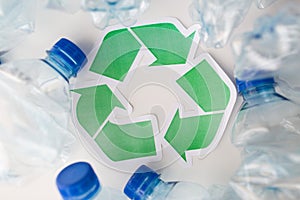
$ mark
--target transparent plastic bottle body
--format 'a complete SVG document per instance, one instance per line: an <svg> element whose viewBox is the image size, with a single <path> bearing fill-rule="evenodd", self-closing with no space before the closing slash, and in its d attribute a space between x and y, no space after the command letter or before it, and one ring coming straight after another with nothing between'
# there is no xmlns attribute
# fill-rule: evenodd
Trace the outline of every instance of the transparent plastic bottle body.
<svg viewBox="0 0 300 200"><path fill-rule="evenodd" d="M34 24L36 0L0 0L0 56L12 48L20 42L23 38L34 30Z"/></svg>
<svg viewBox="0 0 300 200"><path fill-rule="evenodd" d="M82 67L86 60L85 56L77 46L65 39L61 39L48 53L48 57L44 60L26 60L7 63L0 66L0 86L1 90L0 99L0 139L4 148L3 152L5 156L1 156L5 167L0 171L0 179L7 181L15 179L18 181L40 168L55 166L65 161L68 156L70 146L74 141L74 137L68 129L68 125L70 107L68 79ZM74 55L79 54L78 58Z"/></svg>
<svg viewBox="0 0 300 200"><path fill-rule="evenodd" d="M245 104L239 113L235 123L232 139L233 144L243 149L243 160L241 165L237 171L231 179L231 186L241 199L272 199L276 200L291 199L297 199L300 195L299 185L300 175L299 165L300 163L300 149L299 145L300 139L300 116L300 106L286 99L275 92L274 86L269 84L245 90L243 95L245 99Z"/></svg>
<svg viewBox="0 0 300 200"><path fill-rule="evenodd" d="M70 111L70 107L69 86L68 81L62 76L52 67L43 60L24 60L22 61L16 61L4 64L0 66L0 80L3 84L0 84L16 96L22 95L21 102L23 97L28 101L44 110L48 111L56 121L66 127L68 122L68 115ZM5 100L6 96L2 92L3 98L1 99ZM18 93L22 90L21 94Z"/></svg>

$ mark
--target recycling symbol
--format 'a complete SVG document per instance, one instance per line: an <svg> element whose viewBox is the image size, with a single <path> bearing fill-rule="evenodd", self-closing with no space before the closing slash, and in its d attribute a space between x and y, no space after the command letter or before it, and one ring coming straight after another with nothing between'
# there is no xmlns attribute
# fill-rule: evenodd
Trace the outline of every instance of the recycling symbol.
<svg viewBox="0 0 300 200"><path fill-rule="evenodd" d="M193 26L187 29L178 21L174 19L159 22L139 24L133 27L126 28L118 26L111 26L103 32L98 46L90 53L88 67L77 78L77 82L72 90L73 106L73 118L77 129L86 146L98 160L110 166L123 170L132 170L141 164L157 163L161 162L168 163L179 159L191 165L193 156L203 157L210 153L217 145L223 134L237 96L234 85L208 53L202 53L196 55L199 44L198 26Z"/></svg>

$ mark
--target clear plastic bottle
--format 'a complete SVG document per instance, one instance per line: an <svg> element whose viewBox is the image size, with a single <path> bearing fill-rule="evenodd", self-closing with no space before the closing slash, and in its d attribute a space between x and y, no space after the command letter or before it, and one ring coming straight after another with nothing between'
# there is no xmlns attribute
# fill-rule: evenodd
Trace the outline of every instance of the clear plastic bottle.
<svg viewBox="0 0 300 200"><path fill-rule="evenodd" d="M231 180L231 186L242 199L271 199L275 200L292 199L298 199L300 195L299 185L300 175L299 165L300 163L300 106L285 98L276 93L275 89L275 85L273 77L243 81L237 80L238 89L245 101L236 119L232 137L232 143L238 147L243 148L243 160L241 165Z"/></svg>
<svg viewBox="0 0 300 200"><path fill-rule="evenodd" d="M101 187L101 185L96 174L90 164L86 162L76 162L64 168L58 175L56 179L56 184L59 191L61 195L64 200L123 200L127 199L122 193L116 190L109 188Z"/></svg>
<svg viewBox="0 0 300 200"><path fill-rule="evenodd" d="M8 179L21 178L33 172L35 168L53 166L65 160L69 150L70 144L74 142L74 137L68 129L69 125L70 109L69 78L76 76L77 72L83 67L87 60L85 54L74 44L70 41L63 38L54 45L51 50L47 51L48 55L45 59L22 60L6 63L0 66L0 87L1 91L0 98L0 139L8 156L1 156L6 159L6 167L0 171L0 179Z"/></svg>
<svg viewBox="0 0 300 200"><path fill-rule="evenodd" d="M124 192L130 199L135 200L180 200L184 199L195 200L200 200L209 199L210 195L207 190L200 185L194 183L184 182L165 182L160 179L160 175L155 172L151 169L143 165L136 170L136 171L131 177L124 188Z"/></svg>

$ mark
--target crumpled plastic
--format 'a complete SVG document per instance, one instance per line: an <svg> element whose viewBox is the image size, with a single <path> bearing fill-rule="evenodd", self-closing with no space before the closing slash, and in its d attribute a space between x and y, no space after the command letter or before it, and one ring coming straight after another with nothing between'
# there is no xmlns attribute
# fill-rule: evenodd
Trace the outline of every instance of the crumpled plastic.
<svg viewBox="0 0 300 200"><path fill-rule="evenodd" d="M239 125L246 128L245 130L238 128L233 132L232 141L235 146L242 148L242 163L232 177L230 183L230 187L235 194L241 199L272 199L276 200L293 199L299 198L300 194L300 171L299 167L300 161L300 121L299 117L300 111L300 106L288 100L293 99L293 95L286 95L287 101L276 102L259 107L257 107L255 112L251 112L246 110L239 111L244 113L240 119ZM286 7L274 16L265 16L257 20L254 30L245 34L233 45L236 57L235 77L240 80L259 80L272 77L278 77L282 73L288 69L296 73L299 67L299 59L300 29L299 12L297 4ZM274 83L281 87L280 82ZM251 131L248 130L251 125ZM296 92L292 88L291 91Z"/></svg>
<svg viewBox="0 0 300 200"><path fill-rule="evenodd" d="M236 121L234 130L232 134L232 143L237 147L242 149L242 162L231 178L229 184L225 186L213 185L207 191L211 195L204 200L238 200L242 199L261 200L277 200L298 199L300 196L300 125L300 105L290 101L294 96L294 90L290 88L291 94L285 96L288 100L275 102L252 108L257 110L241 109L239 116ZM265 16L257 20L257 24L252 32L247 33L242 36L239 41L238 48L235 49L237 62L235 70L235 77L243 80L253 80L279 76L288 69L292 72L298 75L299 63L299 44L300 40L299 33L300 28L299 23L299 5L293 4L285 8L274 16ZM280 87L280 82L275 83Z"/></svg>
<svg viewBox="0 0 300 200"><path fill-rule="evenodd" d="M71 152L71 147L76 140L69 128L67 109L64 105L56 103L46 94L36 87L35 82L30 82L31 78L25 75L21 71L17 72L12 67L12 71L8 72L9 67L14 66L18 68L23 61L15 61L1 66L0 81L0 89L1 87L0 99L0 183L23 184L30 181L43 172L56 168L65 162L68 158ZM42 105L40 102L44 102Z"/></svg>
<svg viewBox="0 0 300 200"><path fill-rule="evenodd" d="M237 79L242 80L249 80L265 78L271 75L272 76L279 72L278 71L296 70L295 64L298 58L299 60L300 32L300 12L291 6L284 9L274 16L263 16L257 20L253 31L246 33L232 42L233 51L236 57L236 61L234 74Z"/></svg>
<svg viewBox="0 0 300 200"><path fill-rule="evenodd" d="M14 47L24 39L24 37L34 31L35 19L35 8L36 0L0 0L0 56Z"/></svg>
<svg viewBox="0 0 300 200"><path fill-rule="evenodd" d="M83 0L40 0L45 7L51 9L63 11L69 13L74 13L78 12L81 8L81 1Z"/></svg>
<svg viewBox="0 0 300 200"><path fill-rule="evenodd" d="M89 12L92 17L93 22L96 27L100 29L103 29L110 25L118 24L119 23L125 26L129 26L134 24L137 20L139 16L145 12L149 6L151 0L41 0L46 8L58 10L63 11L69 13L74 13L80 10L85 10L83 11Z"/></svg>
<svg viewBox="0 0 300 200"><path fill-rule="evenodd" d="M206 47L211 48L221 48L225 46L230 38L232 34L234 29L242 22L244 18L247 14L250 7L253 1L251 0L229 0L225 1L219 0L194 0L190 7L190 11L192 19L201 26L200 33L199 31L201 41ZM256 3L258 8L263 8L267 7L277 0L257 0Z"/></svg>
<svg viewBox="0 0 300 200"><path fill-rule="evenodd" d="M132 25L136 22L138 17L149 7L150 0L83 0L83 9L91 13L94 23L98 28L103 29L107 26L113 24L120 23L124 25L124 26L128 26Z"/></svg>

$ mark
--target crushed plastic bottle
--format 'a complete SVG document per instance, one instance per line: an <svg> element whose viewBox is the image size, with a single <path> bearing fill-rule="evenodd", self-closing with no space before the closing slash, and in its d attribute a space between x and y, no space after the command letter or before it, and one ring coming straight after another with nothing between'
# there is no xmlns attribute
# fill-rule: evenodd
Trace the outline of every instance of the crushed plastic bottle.
<svg viewBox="0 0 300 200"><path fill-rule="evenodd" d="M0 161L4 163L6 167L0 169L0 180L5 181L21 181L37 169L42 168L52 167L66 160L68 155L70 146L74 141L74 137L68 128L69 124L70 102L69 85L68 83L70 78L76 76L77 72L83 67L86 62L86 56L77 46L67 39L61 39L47 52L49 56L44 59L23 60L6 63L0 66L0 86L1 90L0 99L0 140L5 150L1 152L3 160Z"/></svg>
<svg viewBox="0 0 300 200"><path fill-rule="evenodd" d="M194 0L190 8L191 17L196 23L200 24L201 28L199 32L201 41L206 47L211 48L221 48L225 46L230 38L234 29L241 23L247 14L250 8L253 1L251 0L229 0L225 1L219 0ZM272 4L276 0L257 0L256 3L258 8L263 8L267 7Z"/></svg>
<svg viewBox="0 0 300 200"><path fill-rule="evenodd" d="M241 37L233 42L233 47L234 53L237 58L234 72L237 79L242 80L261 79L273 76L278 84L278 87L283 95L300 103L300 82L298 76L298 68L300 48L300 12L299 5L291 5L285 8L274 16L265 16L258 19L254 27L253 31L246 33Z"/></svg>
<svg viewBox="0 0 300 200"><path fill-rule="evenodd" d="M128 199L120 192L114 189L106 187L102 187L98 179L98 178L90 164L86 162L76 162L64 168L58 175L56 179L56 184L59 191L61 195L64 200L123 200Z"/></svg>
<svg viewBox="0 0 300 200"><path fill-rule="evenodd" d="M232 136L232 144L243 149L243 160L241 165L231 179L230 185L235 192L242 199L270 199L274 200L293 199L298 199L300 195L299 185L300 175L299 165L300 163L300 150L299 146L300 140L300 105L295 103L288 98L281 95L276 92L277 83L274 77L278 75L280 68L288 68L293 67L296 73L299 63L295 64L295 59L299 54L299 15L293 15L293 8L289 7L272 18L268 16L258 19L259 24L253 32L245 34L240 45L240 51L238 51L235 72L236 81L239 93L242 95L245 101L236 119Z"/></svg>
<svg viewBox="0 0 300 200"><path fill-rule="evenodd" d="M119 23L123 24L124 26L128 26L132 25L136 22L138 18L149 6L150 0L83 0L82 7L83 5L83 9L91 13L94 23L98 28L103 29L107 26L112 24Z"/></svg>
<svg viewBox="0 0 300 200"><path fill-rule="evenodd" d="M1 56L20 42L23 38L34 30L35 8L36 0L0 0L0 56Z"/></svg>
<svg viewBox="0 0 300 200"><path fill-rule="evenodd" d="M245 102L238 115L233 132L232 141L234 145L243 148L244 158L241 165L231 180L231 185L241 198L260 199L297 199L300 195L299 185L300 175L299 165L300 163L300 150L299 146L300 138L300 106L287 99L275 92L275 84L274 80L271 76L270 78L242 81L237 81L239 92L243 95Z"/></svg>

